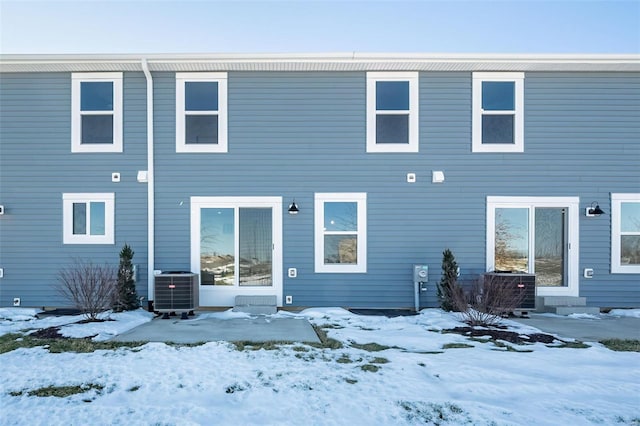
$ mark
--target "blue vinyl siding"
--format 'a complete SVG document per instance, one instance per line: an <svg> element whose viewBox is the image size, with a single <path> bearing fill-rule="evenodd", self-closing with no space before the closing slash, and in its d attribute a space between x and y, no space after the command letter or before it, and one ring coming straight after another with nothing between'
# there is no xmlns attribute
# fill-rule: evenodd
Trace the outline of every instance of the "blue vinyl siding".
<svg viewBox="0 0 640 426"><path fill-rule="evenodd" d="M470 72L421 72L419 82L419 153L366 153L366 72L228 72L228 153L176 153L175 126L175 72L154 72L155 194L156 205L155 270L190 270L190 196L280 196L283 200L283 269L297 267L298 278L284 277L284 295L293 295L294 306L413 307L412 264L429 264L428 292L421 294L421 306L437 306L435 286L439 280L443 249L451 248L461 269L461 281L471 283L486 267L486 196L580 196L580 296L587 296L588 305L606 307L640 306L640 277L636 274L610 274L611 193L640 192L640 73L525 73L524 153L471 153L472 108ZM146 170L146 83L142 73L124 73L124 154L70 154L70 73L54 74L3 74L0 82L0 202L8 211L0 220L0 267L5 267L5 278L0 280L0 305L8 305L13 297L21 297L25 306L55 305L61 302L52 289L59 266L78 256L117 261L117 255L124 241L132 245L139 268L139 293L146 296L146 185L135 182L136 170ZM314 273L314 194L318 192L367 192L368 230L368 263L367 274ZM116 192L116 246L62 246L62 192ZM608 214L595 218L584 217L584 207L596 200ZM445 183L431 184L431 171L444 171ZM301 212L295 216L286 215L286 208L294 198ZM582 268L594 268L594 279L582 279ZM122 173L122 183L112 183L109 176L115 171ZM406 173L416 173L417 183L406 183Z"/></svg>
<svg viewBox="0 0 640 426"><path fill-rule="evenodd" d="M105 263L118 264L120 250L126 241L135 250L134 263L139 264L138 293L146 297L146 189L146 185L136 182L137 170L146 170L146 84L143 74L124 73L124 154L71 154L71 75L66 73L13 74L2 73L0 80L0 203L5 206L6 212L0 219L0 267L4 268L4 277L0 279L0 306L11 306L14 297L20 297L22 306L46 307L71 305L57 291L57 274L62 267L67 267L77 258L100 264ZM115 192L116 245L62 245L62 194L77 192ZM111 172L121 172L121 183L111 183Z"/></svg>

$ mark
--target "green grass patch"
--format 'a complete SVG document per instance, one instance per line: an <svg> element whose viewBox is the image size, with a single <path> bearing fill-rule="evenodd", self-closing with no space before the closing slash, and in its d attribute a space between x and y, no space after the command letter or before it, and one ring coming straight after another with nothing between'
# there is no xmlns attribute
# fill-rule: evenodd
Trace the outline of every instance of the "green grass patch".
<svg viewBox="0 0 640 426"><path fill-rule="evenodd" d="M547 345L547 347L554 348L566 348L581 349L585 349L590 347L590 345L588 345L580 341L576 341L572 342L563 342L562 344L558 345Z"/></svg>
<svg viewBox="0 0 640 426"><path fill-rule="evenodd" d="M333 338L329 338L326 331L321 327L311 324L318 337L321 343L310 343L311 346L318 348L335 349L339 349L343 348L343 344L339 341Z"/></svg>
<svg viewBox="0 0 640 426"><path fill-rule="evenodd" d="M16 333L12 333L0 336L0 354L12 351L19 348L24 348L45 347L52 353L74 352L77 353L89 353L98 350L113 350L124 347L129 348L133 348L141 346L148 342L126 342L106 341L96 342L89 339L81 338L39 338L28 335Z"/></svg>
<svg viewBox="0 0 640 426"><path fill-rule="evenodd" d="M377 343L373 343L359 344L354 342L350 342L350 346L354 348L364 350L370 352L376 352L383 351L389 349L401 349L403 348L396 347L392 347L384 345L381 345Z"/></svg>
<svg viewBox="0 0 640 426"><path fill-rule="evenodd" d="M288 341L268 341L264 342L242 341L235 341L230 343L232 343L238 351L242 351L246 350L255 351L263 349L266 350L275 350L279 349L283 345L288 345L292 343Z"/></svg>
<svg viewBox="0 0 640 426"><path fill-rule="evenodd" d="M170 341L164 342L166 345L174 347L196 347L205 345L205 344L209 342L204 341L189 343L182 343Z"/></svg>
<svg viewBox="0 0 640 426"><path fill-rule="evenodd" d="M448 343L443 345L443 349L448 349L467 348L474 348L474 346L472 345L467 344L463 343Z"/></svg>
<svg viewBox="0 0 640 426"><path fill-rule="evenodd" d="M127 391L132 392L134 392L140 389L142 387L138 385L137 385L135 386L134 386L127 390Z"/></svg>
<svg viewBox="0 0 640 426"><path fill-rule="evenodd" d="M385 364L391 362L387 359L382 357L375 357L374 359L370 361L370 363L375 364Z"/></svg>
<svg viewBox="0 0 640 426"><path fill-rule="evenodd" d="M36 389L26 392L27 396L48 397L57 397L62 398L95 390L100 394L104 388L104 386L97 384L81 384L83 385L69 386L49 386ZM25 391L20 391L16 392L10 392L10 396L20 396L24 395Z"/></svg>
<svg viewBox="0 0 640 426"><path fill-rule="evenodd" d="M354 384L358 382L356 379L352 379L346 378L345 381L349 384Z"/></svg>
<svg viewBox="0 0 640 426"><path fill-rule="evenodd" d="M469 340L472 341L482 343L488 343L492 341L490 338L484 338L474 337L470 337Z"/></svg>
<svg viewBox="0 0 640 426"><path fill-rule="evenodd" d="M473 424L468 414L461 408L455 404L447 403L443 404L433 403L428 403L420 401L398 401L397 403L403 410L403 417L412 424L428 424L432 425L455 424Z"/></svg>
<svg viewBox="0 0 640 426"><path fill-rule="evenodd" d="M380 367L377 366L372 364L365 364L360 367L363 371L370 372L376 372L380 370Z"/></svg>
<svg viewBox="0 0 640 426"><path fill-rule="evenodd" d="M607 339L599 342L609 349L615 351L619 351L640 352L640 340L628 339Z"/></svg>
<svg viewBox="0 0 640 426"><path fill-rule="evenodd" d="M328 324L328 323L320 326L321 328L326 329L342 329L345 327L338 324Z"/></svg>
<svg viewBox="0 0 640 426"><path fill-rule="evenodd" d="M505 343L501 341L493 341L494 345L501 349L492 349L495 350L503 350L507 352L508 352L529 353L534 351L532 350L521 350L517 349L513 346Z"/></svg>
<svg viewBox="0 0 640 426"><path fill-rule="evenodd" d="M336 362L344 364L351 363L353 363L353 361L347 354L343 354L341 357L336 360Z"/></svg>

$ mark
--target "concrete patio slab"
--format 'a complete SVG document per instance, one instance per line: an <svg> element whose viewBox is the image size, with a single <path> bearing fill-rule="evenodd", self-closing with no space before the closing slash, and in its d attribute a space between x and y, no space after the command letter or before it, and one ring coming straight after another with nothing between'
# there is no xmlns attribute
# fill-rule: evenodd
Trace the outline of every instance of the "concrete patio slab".
<svg viewBox="0 0 640 426"><path fill-rule="evenodd" d="M316 343L321 343L309 321L303 318L275 318L268 316L255 316L244 318L235 318L223 319L206 317L201 318L197 315L192 318L183 320L178 317L167 319L156 318L129 331L113 338L114 341L140 341L186 343L194 343L214 341L248 341L253 342L282 341Z"/></svg>
<svg viewBox="0 0 640 426"><path fill-rule="evenodd" d="M629 339L640 340L640 318L630 317L620 317L609 315L598 315L591 318L586 317L574 318L565 316L546 314L538 314L532 313L529 318L510 318L522 324L531 326L539 329L544 332L554 334L560 337L571 338L583 341L599 341L607 339Z"/></svg>

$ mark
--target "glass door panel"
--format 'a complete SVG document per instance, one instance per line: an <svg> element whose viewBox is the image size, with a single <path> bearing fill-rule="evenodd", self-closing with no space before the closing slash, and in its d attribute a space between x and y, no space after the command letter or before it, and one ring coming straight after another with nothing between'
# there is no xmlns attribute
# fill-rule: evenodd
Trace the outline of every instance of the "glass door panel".
<svg viewBox="0 0 640 426"><path fill-rule="evenodd" d="M567 247L566 238L566 208L535 208L535 253L534 264L537 286L565 286L566 268L566 251Z"/></svg>
<svg viewBox="0 0 640 426"><path fill-rule="evenodd" d="M529 268L529 208L496 208L495 213L495 271L507 271L528 272Z"/></svg>
<svg viewBox="0 0 640 426"><path fill-rule="evenodd" d="M233 208L202 208L200 224L200 269L201 285L214 285L233 286L235 282L235 217Z"/></svg>
<svg viewBox="0 0 640 426"><path fill-rule="evenodd" d="M272 253L273 249L272 232L272 208L239 208L239 286L273 286L272 271Z"/></svg>

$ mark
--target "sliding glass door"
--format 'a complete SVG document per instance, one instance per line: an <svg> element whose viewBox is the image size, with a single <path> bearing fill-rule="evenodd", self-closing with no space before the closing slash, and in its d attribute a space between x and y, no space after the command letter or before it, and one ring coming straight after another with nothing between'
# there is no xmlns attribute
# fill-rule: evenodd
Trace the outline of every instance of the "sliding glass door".
<svg viewBox="0 0 640 426"><path fill-rule="evenodd" d="M214 306L223 306L232 305L232 296L243 294L276 294L280 299L282 282L281 249L281 234L282 206L280 198L268 197L192 197L192 267L200 273L201 295L201 305L208 300Z"/></svg>
<svg viewBox="0 0 640 426"><path fill-rule="evenodd" d="M536 275L536 284L539 295L577 295L578 223L578 199L573 197L488 197L487 212L487 270L531 273Z"/></svg>

